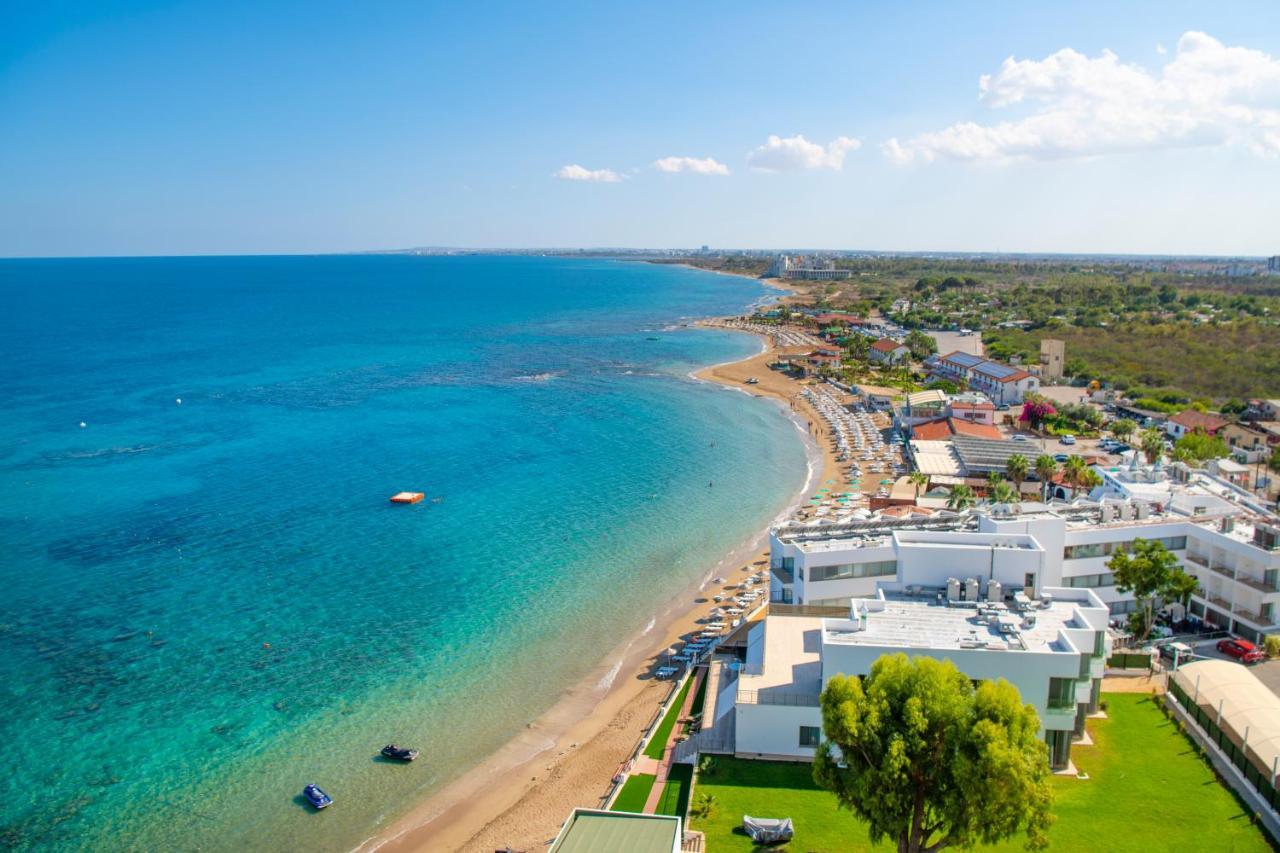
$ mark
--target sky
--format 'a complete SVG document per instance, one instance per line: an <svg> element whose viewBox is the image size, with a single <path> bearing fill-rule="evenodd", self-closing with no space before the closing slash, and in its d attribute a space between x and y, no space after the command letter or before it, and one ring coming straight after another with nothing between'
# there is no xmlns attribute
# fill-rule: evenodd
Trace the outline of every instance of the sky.
<svg viewBox="0 0 1280 853"><path fill-rule="evenodd" d="M1280 255L1280 6L1273 1L1220 3L1184 2L584 3L218 2L0 1L0 257L340 252L405 247L685 247Z"/></svg>

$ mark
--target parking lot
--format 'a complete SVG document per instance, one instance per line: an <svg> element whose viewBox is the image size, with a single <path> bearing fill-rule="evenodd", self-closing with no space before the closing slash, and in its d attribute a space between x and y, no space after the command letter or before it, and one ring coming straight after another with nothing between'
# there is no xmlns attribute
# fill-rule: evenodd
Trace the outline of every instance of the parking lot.
<svg viewBox="0 0 1280 853"><path fill-rule="evenodd" d="M1280 696L1280 660L1271 660L1251 665L1249 668L1275 695ZM1235 662L1233 658L1217 650L1216 645L1219 640L1215 638L1198 642L1192 642L1182 639L1187 645L1191 646L1198 657ZM1166 666L1170 663L1165 659Z"/></svg>

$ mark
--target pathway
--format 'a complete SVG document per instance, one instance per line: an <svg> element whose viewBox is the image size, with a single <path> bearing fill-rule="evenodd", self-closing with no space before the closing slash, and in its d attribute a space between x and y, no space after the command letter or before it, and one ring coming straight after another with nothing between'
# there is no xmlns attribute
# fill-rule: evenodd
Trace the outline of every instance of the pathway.
<svg viewBox="0 0 1280 853"><path fill-rule="evenodd" d="M673 726L664 748L663 757L657 769L656 779L643 810L646 814L654 814L662 796L673 760L673 753L676 741L681 729L679 720L688 718L693 704L707 673L706 667L698 667L693 675L694 681L685 698L677 715L677 724Z"/></svg>

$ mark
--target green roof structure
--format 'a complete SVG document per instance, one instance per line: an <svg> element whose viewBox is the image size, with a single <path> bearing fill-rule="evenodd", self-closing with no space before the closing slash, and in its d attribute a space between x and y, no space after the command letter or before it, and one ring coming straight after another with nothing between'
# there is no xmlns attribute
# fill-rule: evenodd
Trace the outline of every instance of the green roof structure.
<svg viewBox="0 0 1280 853"><path fill-rule="evenodd" d="M604 850L613 853L680 853L682 837L681 822L679 817L586 809L575 809L550 847L549 853L597 853Z"/></svg>

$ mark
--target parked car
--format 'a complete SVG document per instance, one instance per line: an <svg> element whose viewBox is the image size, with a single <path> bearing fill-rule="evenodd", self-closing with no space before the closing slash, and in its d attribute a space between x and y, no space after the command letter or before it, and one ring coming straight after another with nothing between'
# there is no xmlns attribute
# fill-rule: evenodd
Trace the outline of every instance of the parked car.
<svg viewBox="0 0 1280 853"><path fill-rule="evenodd" d="M1179 663L1188 663L1193 659L1194 651L1191 647L1184 643L1180 642L1173 642L1159 646L1160 657L1173 661L1176 657Z"/></svg>
<svg viewBox="0 0 1280 853"><path fill-rule="evenodd" d="M1065 463L1070 457L1066 454L1057 454L1053 457L1055 462L1061 463Z"/></svg>
<svg viewBox="0 0 1280 853"><path fill-rule="evenodd" d="M1031 440L1029 437L1023 434L1016 434L1012 436L1012 440L1016 441L1027 442Z"/></svg>
<svg viewBox="0 0 1280 853"><path fill-rule="evenodd" d="M1068 434L1061 436L1060 443L1064 445L1072 445L1076 444L1076 438L1072 434Z"/></svg>
<svg viewBox="0 0 1280 853"><path fill-rule="evenodd" d="M1217 643L1217 650L1245 664L1257 663L1265 659L1265 654L1251 643L1245 640L1228 638L1221 640Z"/></svg>

